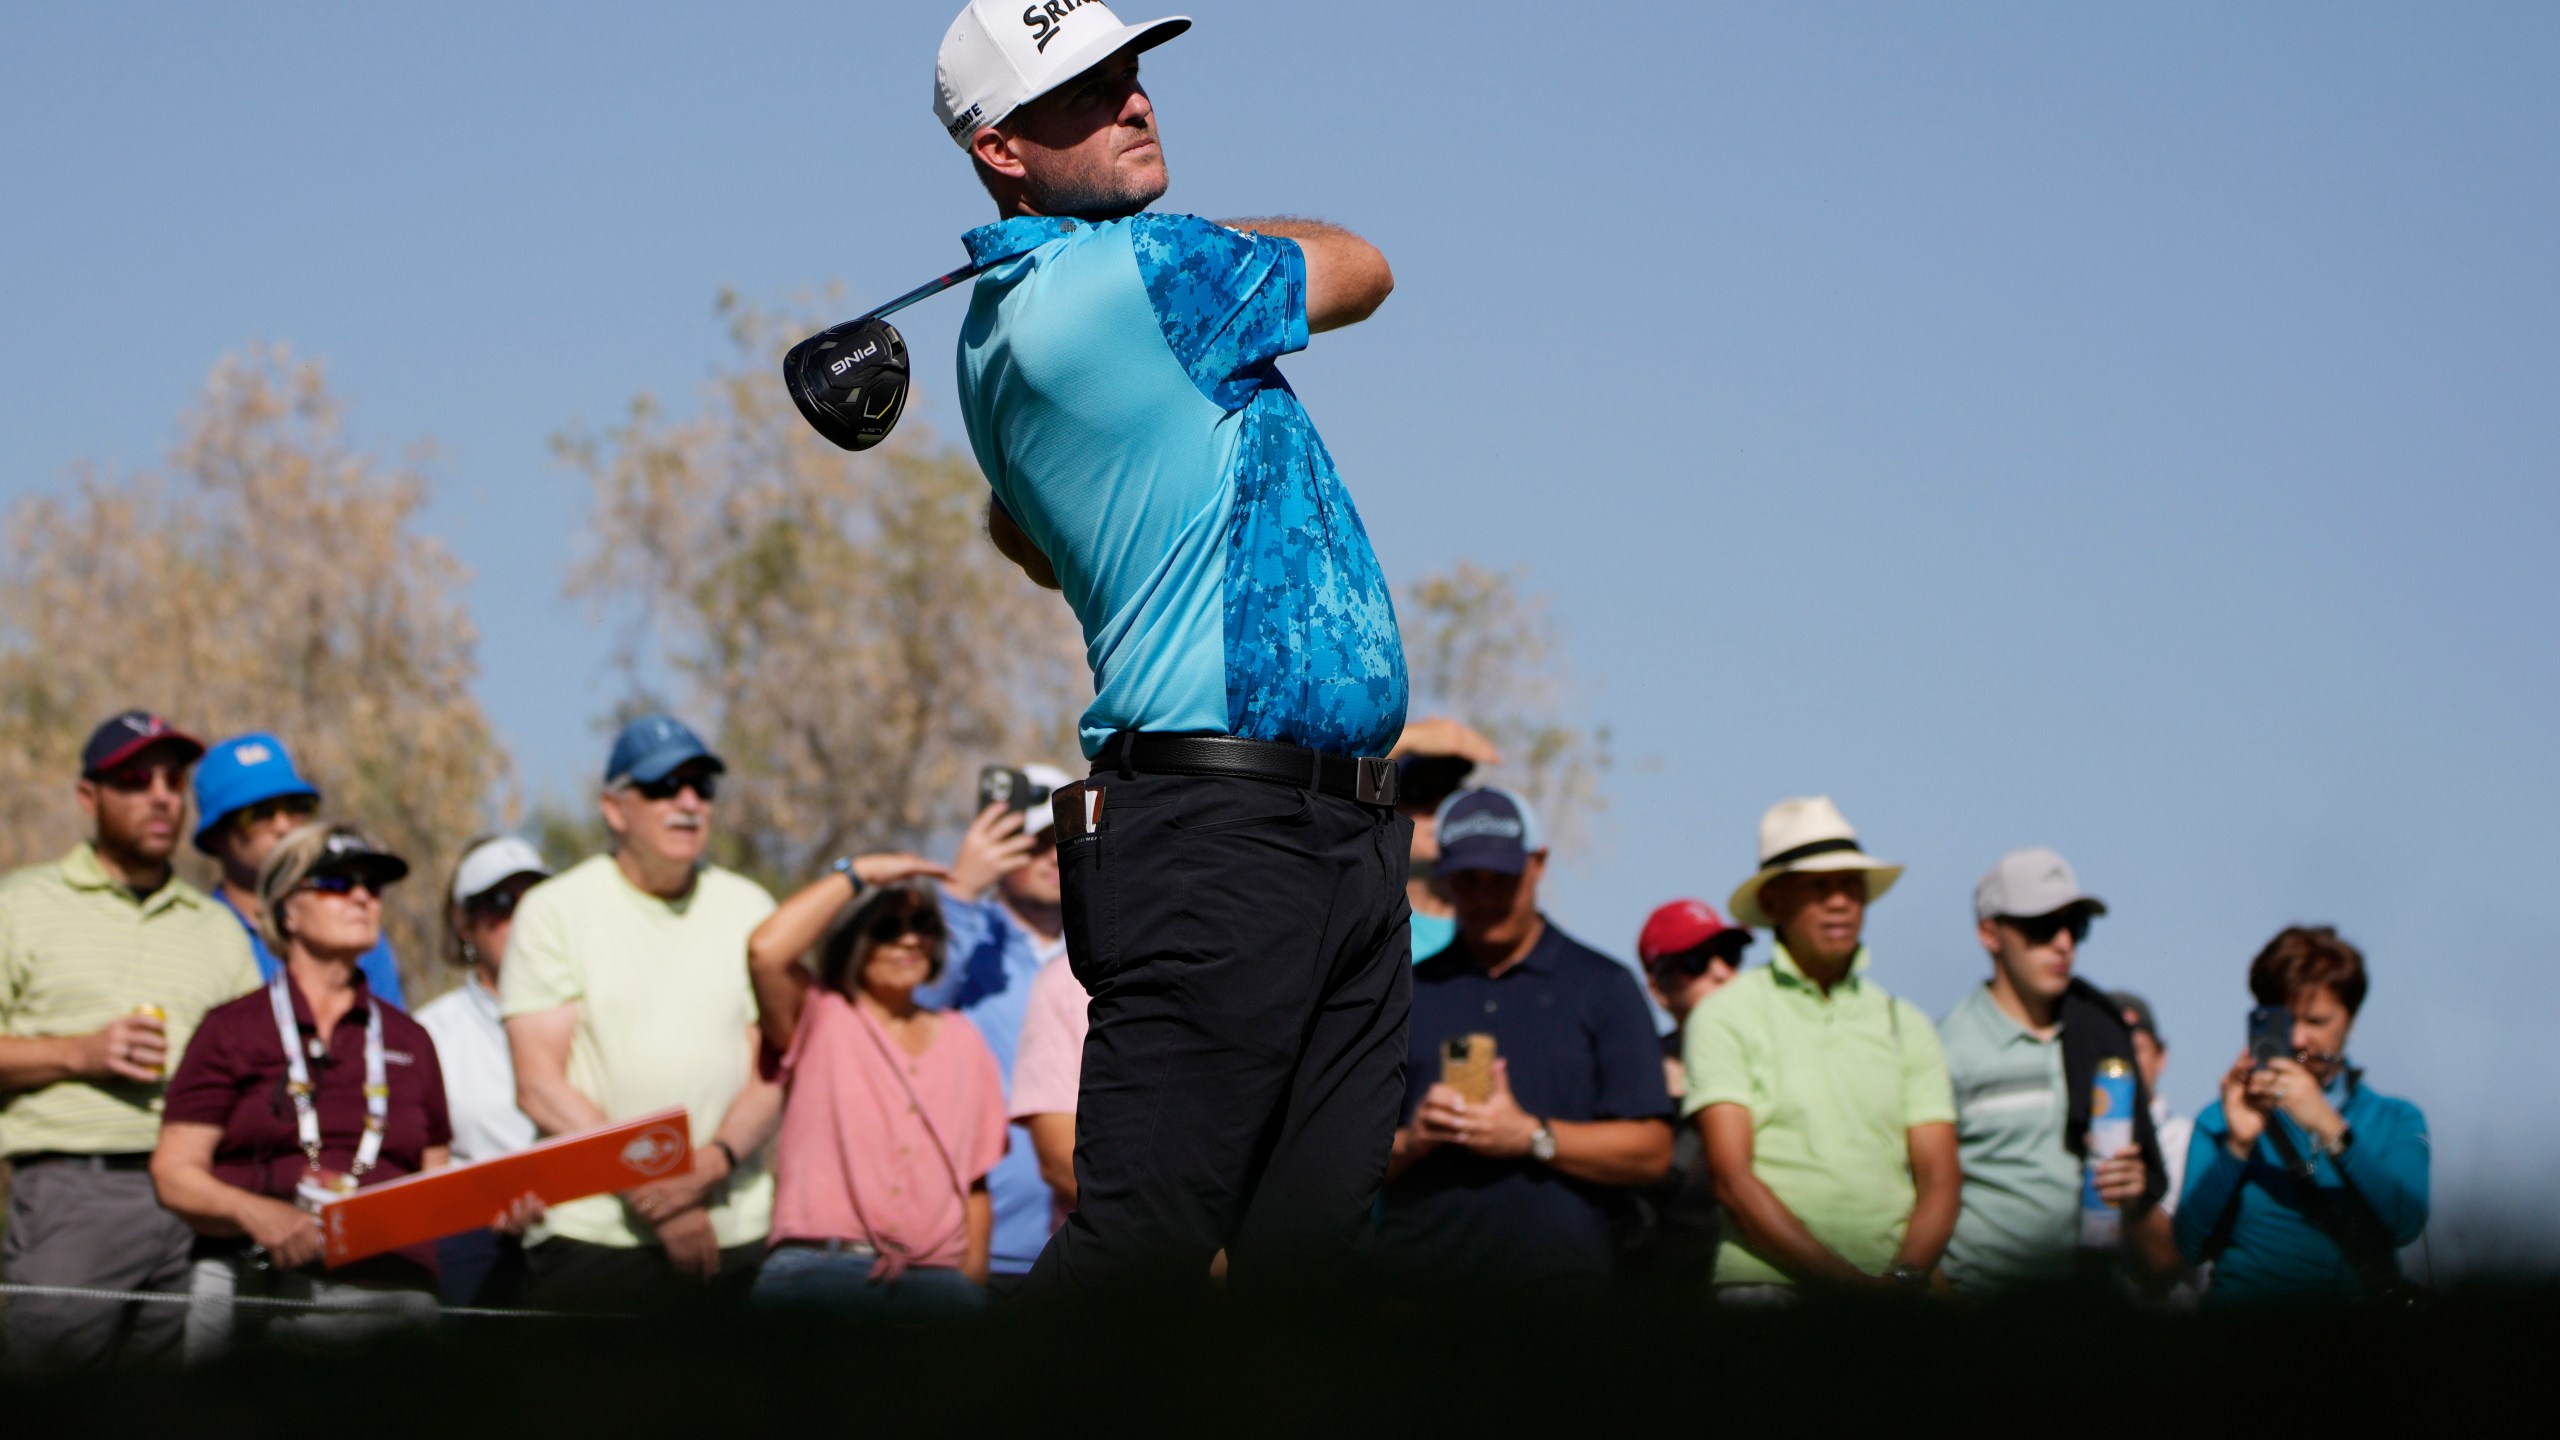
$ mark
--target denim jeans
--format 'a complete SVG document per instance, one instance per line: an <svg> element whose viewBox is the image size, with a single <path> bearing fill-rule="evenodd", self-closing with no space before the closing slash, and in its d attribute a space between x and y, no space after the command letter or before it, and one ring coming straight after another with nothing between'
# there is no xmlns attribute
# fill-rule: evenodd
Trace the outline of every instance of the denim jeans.
<svg viewBox="0 0 2560 1440"><path fill-rule="evenodd" d="M821 1309L860 1319L903 1322L961 1319L983 1312L987 1303L985 1290L957 1269L910 1267L896 1281L873 1284L869 1278L874 1259L868 1254L840 1253L787 1245L774 1248L766 1258L750 1297L754 1306Z"/></svg>

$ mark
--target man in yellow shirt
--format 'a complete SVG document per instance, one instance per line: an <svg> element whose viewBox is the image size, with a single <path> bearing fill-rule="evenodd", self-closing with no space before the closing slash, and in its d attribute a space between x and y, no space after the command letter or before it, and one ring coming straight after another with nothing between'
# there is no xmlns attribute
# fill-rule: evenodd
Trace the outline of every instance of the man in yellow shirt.
<svg viewBox="0 0 2560 1440"><path fill-rule="evenodd" d="M146 1166L158 1136L163 1088L205 1012L257 987L258 971L241 927L205 895L175 877L169 863L181 831L188 771L205 747L149 713L128 710L99 726L84 749L78 799L93 822L93 836L58 862L22 869L0 880L0 1149L14 1169L3 1243L7 1277L12 1283L132 1291L183 1291L192 1236L158 1201ZM181 1306L20 1295L11 1298L6 1323L7 1364L21 1374L172 1357L182 1328Z"/></svg>
<svg viewBox="0 0 2560 1440"><path fill-rule="evenodd" d="M706 861L722 762L687 726L655 714L627 725L613 748L600 805L616 846L534 886L519 902L500 979L500 1002L512 1053L520 1107L546 1136L569 1133L677 1105L687 1109L695 1149L686 1169L618 1196L600 1196L556 1206L527 1242L528 1301L541 1308L636 1310L707 1299L742 1301L761 1262L772 1208L772 1178L762 1153L779 1122L781 1091L756 1073L757 1013L746 969L747 937L776 907L761 885Z"/></svg>

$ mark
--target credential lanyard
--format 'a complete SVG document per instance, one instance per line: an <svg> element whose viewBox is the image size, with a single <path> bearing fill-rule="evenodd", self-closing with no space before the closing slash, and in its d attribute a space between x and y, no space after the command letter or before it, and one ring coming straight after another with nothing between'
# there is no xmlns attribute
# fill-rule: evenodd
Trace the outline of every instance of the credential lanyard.
<svg viewBox="0 0 2560 1440"><path fill-rule="evenodd" d="M320 1174L321 1138L314 1091L299 1029L294 1017L287 974L280 970L267 989L287 1064L288 1092L295 1108L298 1140L312 1175ZM364 1048L365 1080L365 1119L363 1133L344 1188L353 1189L353 1182L373 1169L379 1157L387 1122L388 1092L379 1000L368 998Z"/></svg>

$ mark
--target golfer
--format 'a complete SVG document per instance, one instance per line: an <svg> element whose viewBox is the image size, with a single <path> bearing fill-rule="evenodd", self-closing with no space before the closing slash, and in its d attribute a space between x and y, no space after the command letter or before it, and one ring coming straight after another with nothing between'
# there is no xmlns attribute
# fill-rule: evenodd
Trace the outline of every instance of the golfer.
<svg viewBox="0 0 2560 1440"><path fill-rule="evenodd" d="M1003 217L964 236L980 274L959 344L959 388L969 439L992 488L991 538L1038 583L1060 589L1081 622L1098 693L1080 725L1092 778L1055 793L1068 956L1092 998L1077 1117L1077 1208L1044 1251L1026 1287L1035 1296L1203 1284L1221 1247L1237 1289L1291 1285L1334 1272L1362 1235L1399 1116L1408 999L1407 822L1397 815L1389 750L1405 719L1406 675L1390 595L1350 497L1276 358L1375 311L1393 284L1380 253L1342 229L1302 220L1212 220L1146 211L1169 184L1155 113L1139 78L1139 54L1189 28L1181 17L1128 26L1101 3L972 0L941 43L935 106Z"/></svg>

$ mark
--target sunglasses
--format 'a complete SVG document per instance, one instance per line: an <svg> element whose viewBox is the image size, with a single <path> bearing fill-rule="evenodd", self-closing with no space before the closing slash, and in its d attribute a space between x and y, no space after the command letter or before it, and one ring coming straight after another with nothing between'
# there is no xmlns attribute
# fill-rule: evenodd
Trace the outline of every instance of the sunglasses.
<svg viewBox="0 0 2560 1440"><path fill-rule="evenodd" d="M471 898L464 906L468 914L485 919L506 919L511 917L524 892L514 887L502 887Z"/></svg>
<svg viewBox="0 0 2560 1440"><path fill-rule="evenodd" d="M1743 954L1749 945L1746 938L1741 943L1713 942L1663 957L1655 962L1652 969L1656 976L1669 975L1693 979L1704 975L1712 964L1720 960L1736 970L1740 969Z"/></svg>
<svg viewBox="0 0 2560 1440"><path fill-rule="evenodd" d="M907 914L886 914L874 920L867 931L868 937L874 944L889 944L911 934L927 942L937 942L944 938L944 929L939 917L929 912L915 912Z"/></svg>
<svg viewBox="0 0 2560 1440"><path fill-rule="evenodd" d="M708 773L692 774L676 773L648 782L633 782L631 788L643 799L655 802L671 800L685 789L691 789L704 803L716 800L718 785L716 775Z"/></svg>
<svg viewBox="0 0 2560 1440"><path fill-rule="evenodd" d="M131 765L99 776L97 782L119 793L134 794L145 793L153 788L155 781L164 781L172 793L183 793L187 767L173 764Z"/></svg>
<svg viewBox="0 0 2560 1440"><path fill-rule="evenodd" d="M378 898L384 894L386 882L372 875L344 872L313 875L305 880L300 888L316 893L331 895L347 895L360 890Z"/></svg>
<svg viewBox="0 0 2560 1440"><path fill-rule="evenodd" d="M2086 910L2075 910L2033 918L2003 917L2004 921L2032 945L2041 946L2052 943L2057 934L2067 931L2077 945L2085 942L2091 927L2091 916Z"/></svg>
<svg viewBox="0 0 2560 1440"><path fill-rule="evenodd" d="M290 816L297 819L306 818L317 812L317 802L309 796L287 796L261 801L235 812L235 825L256 826L265 824L280 816Z"/></svg>

